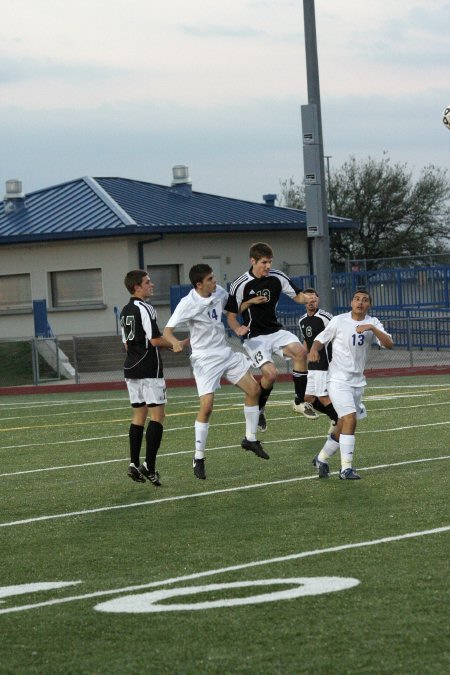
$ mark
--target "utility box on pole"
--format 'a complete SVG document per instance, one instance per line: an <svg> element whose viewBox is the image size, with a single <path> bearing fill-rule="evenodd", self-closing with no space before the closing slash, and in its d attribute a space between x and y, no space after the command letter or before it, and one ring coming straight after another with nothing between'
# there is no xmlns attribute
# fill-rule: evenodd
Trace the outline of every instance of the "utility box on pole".
<svg viewBox="0 0 450 675"><path fill-rule="evenodd" d="M319 131L317 105L313 104L301 106L303 142L304 175L305 193L305 204L307 216L307 237L319 237L324 236L327 216L326 211L323 214L323 198L322 191L324 188L324 179L321 158L321 147L319 141Z"/></svg>

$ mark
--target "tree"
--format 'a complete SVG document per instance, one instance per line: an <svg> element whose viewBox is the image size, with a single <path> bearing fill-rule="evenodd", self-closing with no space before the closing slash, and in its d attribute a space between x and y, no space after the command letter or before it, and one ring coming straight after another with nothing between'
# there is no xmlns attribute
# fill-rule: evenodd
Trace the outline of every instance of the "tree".
<svg viewBox="0 0 450 675"><path fill-rule="evenodd" d="M405 165L399 164L392 165L386 152L380 161L370 157L359 162L353 157L330 175L329 190L329 200L332 214L350 218L358 224L358 230L345 232L337 231L330 233L330 247L332 264L336 268L342 267L346 260L366 260L368 268L377 266L376 259L411 256L422 256L428 260L432 254L450 252L449 242L450 228L450 209L448 203L450 196L450 182L447 171L431 165L423 169L415 183ZM302 189L295 190L295 183L291 179L281 183L283 197L297 198L296 207L301 201Z"/></svg>
<svg viewBox="0 0 450 675"><path fill-rule="evenodd" d="M281 197L280 202L282 206L304 210L305 208L305 190L303 184L297 185L292 177L288 178L290 179L280 180L281 192Z"/></svg>

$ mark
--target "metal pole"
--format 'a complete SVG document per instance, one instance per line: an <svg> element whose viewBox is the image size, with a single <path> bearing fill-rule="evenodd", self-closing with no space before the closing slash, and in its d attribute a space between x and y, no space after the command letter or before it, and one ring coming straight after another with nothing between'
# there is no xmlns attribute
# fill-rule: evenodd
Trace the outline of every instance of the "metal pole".
<svg viewBox="0 0 450 675"><path fill-rule="evenodd" d="M331 208L330 187L330 159L333 157L329 155L325 155L324 158L326 159L327 169L327 199L328 211L331 212Z"/></svg>
<svg viewBox="0 0 450 675"><path fill-rule="evenodd" d="M317 175L324 177L324 166L323 143L320 98L319 74L316 33L314 0L303 0L305 42L308 100L308 104L315 104L317 108L318 134L318 146L319 144ZM321 298L321 307L332 312L333 304L331 282L331 271L326 190L322 180L319 188L320 200L321 236L316 236L312 238L313 268L312 272L316 275L318 288Z"/></svg>

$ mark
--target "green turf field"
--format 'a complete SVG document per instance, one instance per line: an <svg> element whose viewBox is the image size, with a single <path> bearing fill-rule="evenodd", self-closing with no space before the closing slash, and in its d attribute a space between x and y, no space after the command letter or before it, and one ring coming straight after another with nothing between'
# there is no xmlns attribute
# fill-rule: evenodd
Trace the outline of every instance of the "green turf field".
<svg viewBox="0 0 450 675"><path fill-rule="evenodd" d="M0 625L1 643L0 673L22 674L81 673L252 673L263 674L418 673L442 674L449 671L448 590L449 528L450 376L370 379L364 399L369 415L357 429L355 465L363 480L349 483L338 479L339 458L335 455L329 480L318 480L310 461L322 445L329 424L326 417L313 422L291 412L292 385L278 383L267 408L268 431L259 437L271 458L267 462L239 448L244 431L241 393L231 386L218 391L208 442L206 482L197 480L192 473L193 424L197 408L195 389L170 389L165 433L158 461L163 487L135 483L127 478L130 409L126 391L0 397L1 521Z"/></svg>

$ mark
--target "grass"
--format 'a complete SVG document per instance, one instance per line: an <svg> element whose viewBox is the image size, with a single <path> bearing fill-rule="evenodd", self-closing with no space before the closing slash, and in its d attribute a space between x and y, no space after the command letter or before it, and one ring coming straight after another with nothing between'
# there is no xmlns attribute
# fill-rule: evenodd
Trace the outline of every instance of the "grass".
<svg viewBox="0 0 450 675"><path fill-rule="evenodd" d="M208 442L206 482L192 476L191 460L197 399L194 389L170 389L166 429L158 461L163 487L136 484L126 478L130 410L126 392L93 392L0 398L1 517L0 521L1 587L44 582L80 582L71 586L5 596L0 606L0 627L3 645L0 673L429 673L435 675L449 671L446 638L448 590L448 487L450 379L445 376L370 380L364 400L370 416L358 426L355 464L364 480L346 483L337 479L338 459L332 460L330 480L318 481L310 462L321 446L329 423L324 417L313 422L290 413L291 385L277 384L267 410L269 429L260 439L272 458L266 462L239 448L243 432L242 397L234 387L223 387L217 396ZM159 609L172 605L243 599L296 588L296 583L282 584L280 580L318 577L355 578L359 583L345 590L274 601L151 613L144 593L195 586L192 594L159 600ZM129 596L134 611L138 601L145 603L143 613L98 611L96 605ZM266 580L269 585L207 590L204 585L260 582Z"/></svg>
<svg viewBox="0 0 450 675"><path fill-rule="evenodd" d="M15 341L11 342L0 342L0 386L16 386L29 384L33 384L33 369L31 341ZM56 371L38 354L39 366L39 375L42 380L46 379L51 380L56 378Z"/></svg>

